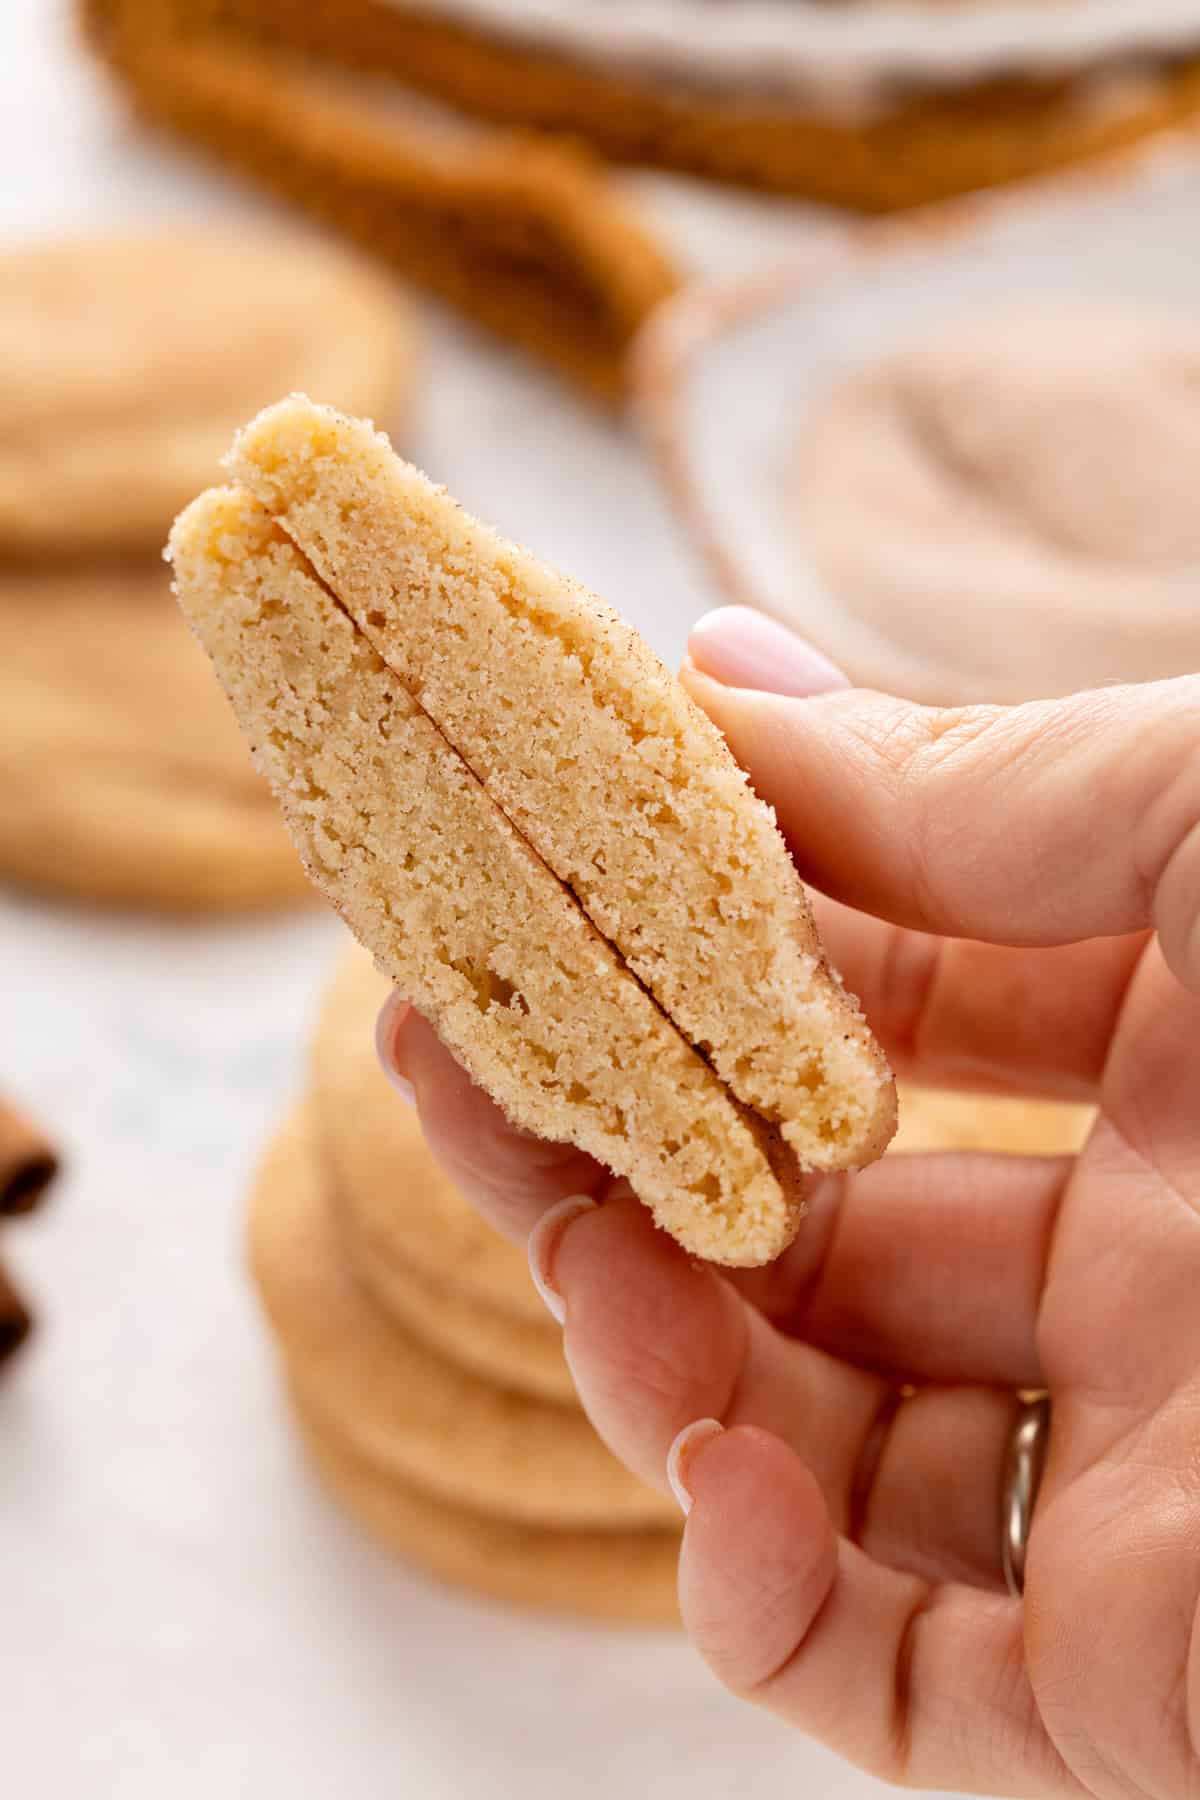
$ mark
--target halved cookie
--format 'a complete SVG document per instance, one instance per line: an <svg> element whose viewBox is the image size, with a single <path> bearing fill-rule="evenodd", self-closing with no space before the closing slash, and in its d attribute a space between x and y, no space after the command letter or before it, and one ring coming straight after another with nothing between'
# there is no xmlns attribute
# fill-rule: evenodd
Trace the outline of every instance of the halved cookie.
<svg viewBox="0 0 1200 1800"><path fill-rule="evenodd" d="M719 735L636 633L599 600L469 516L367 425L295 396L266 410L236 439L231 469L289 535L384 662L462 757L500 809L577 898L590 919L742 1103L778 1128L806 1168L847 1168L880 1155L895 1124L891 1077L859 1011L825 961L804 891L769 808L756 798Z"/></svg>
<svg viewBox="0 0 1200 1800"><path fill-rule="evenodd" d="M435 1024L455 1056L519 1124L545 1138L578 1144L630 1182L662 1224L695 1253L729 1264L756 1265L778 1254L794 1233L801 1205L792 1159L770 1128L735 1101L705 1060L691 1048L493 801L271 517L243 490L207 492L181 516L171 537L179 596L215 662L312 876L394 981Z"/></svg>
<svg viewBox="0 0 1200 1800"><path fill-rule="evenodd" d="M295 396L261 413L238 438L229 466L286 532L389 670L463 759L497 806L577 899L591 921L741 1103L779 1131L807 1169L841 1169L877 1158L895 1129L895 1096L889 1073L858 1009L825 960L804 892L770 810L755 796L720 736L631 627L595 597L467 515L367 425Z"/></svg>

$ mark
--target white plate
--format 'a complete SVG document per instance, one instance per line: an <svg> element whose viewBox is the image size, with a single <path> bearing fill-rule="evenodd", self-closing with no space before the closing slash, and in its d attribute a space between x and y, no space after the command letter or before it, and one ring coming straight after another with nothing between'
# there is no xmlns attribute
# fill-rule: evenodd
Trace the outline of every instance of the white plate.
<svg viewBox="0 0 1200 1800"><path fill-rule="evenodd" d="M663 478L693 541L701 549L720 598L754 605L793 624L863 680L883 684L877 659L870 667L864 632L809 568L786 504L788 468L806 412L842 377L974 310L1037 295L1138 300L1187 308L1200 318L1200 139L1179 139L1119 164L1119 172L1055 182L1022 200L969 202L904 223L864 228L848 241L817 247L800 261L749 281L691 289L669 304L649 326L637 352L639 401ZM917 698L940 701L971 697L939 690L939 670L906 665L903 645L896 644L894 687ZM1161 645L1161 674L1181 672L1178 620ZM1200 596L1196 632L1181 667L1200 667ZM1001 671L990 698L1023 697L1003 693Z"/></svg>

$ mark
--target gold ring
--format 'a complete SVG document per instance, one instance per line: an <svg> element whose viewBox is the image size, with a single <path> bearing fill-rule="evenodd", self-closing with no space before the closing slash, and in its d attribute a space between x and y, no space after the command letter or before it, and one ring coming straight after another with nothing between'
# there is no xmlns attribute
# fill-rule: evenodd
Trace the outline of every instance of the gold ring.
<svg viewBox="0 0 1200 1800"><path fill-rule="evenodd" d="M1003 1573L1009 1594L1020 1599L1024 1591L1026 1553L1033 1514L1044 1469L1051 1411L1049 1395L1042 1395L1021 1404L1010 1441L1003 1488L1001 1549Z"/></svg>

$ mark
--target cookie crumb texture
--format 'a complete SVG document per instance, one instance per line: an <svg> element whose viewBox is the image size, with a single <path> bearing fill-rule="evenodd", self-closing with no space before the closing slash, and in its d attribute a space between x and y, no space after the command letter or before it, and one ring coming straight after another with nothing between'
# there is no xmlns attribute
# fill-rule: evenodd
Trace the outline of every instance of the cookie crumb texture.
<svg viewBox="0 0 1200 1800"><path fill-rule="evenodd" d="M753 795L718 735L627 625L592 597L467 517L369 428L297 397L265 412L240 438L231 465L245 487L209 492L179 519L172 541L180 598L216 663L313 876L397 985L434 1021L452 1050L517 1123L553 1140L574 1142L629 1180L666 1228L697 1255L737 1266L770 1261L793 1236L800 1213L796 1167L857 1166L882 1152L895 1125L893 1082L860 1014L824 961L806 902L770 813Z"/></svg>

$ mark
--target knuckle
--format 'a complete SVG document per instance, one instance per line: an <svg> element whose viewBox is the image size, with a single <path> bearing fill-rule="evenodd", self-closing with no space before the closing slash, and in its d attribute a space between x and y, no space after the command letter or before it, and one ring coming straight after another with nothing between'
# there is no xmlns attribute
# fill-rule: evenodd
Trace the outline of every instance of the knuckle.
<svg viewBox="0 0 1200 1800"><path fill-rule="evenodd" d="M1005 711L999 707L971 706L949 709L912 709L896 719L879 750L890 772L898 808L909 825L908 848L912 887L925 915L934 919L943 913L944 870L953 865L956 842L965 832L978 832L981 815L978 792L981 782L990 783L1003 770L1011 755L1000 727Z"/></svg>
<svg viewBox="0 0 1200 1800"><path fill-rule="evenodd" d="M1178 975L1192 986L1200 985L1200 741L1181 752L1176 768L1146 810L1136 844L1135 867L1145 898L1146 912L1159 931L1165 953Z"/></svg>
<svg viewBox="0 0 1200 1800"><path fill-rule="evenodd" d="M1136 846L1137 868L1150 897L1161 882L1171 862L1200 822L1200 727L1196 727L1181 741L1177 727L1156 742L1152 739L1146 745L1152 768L1161 761L1169 769L1144 811ZM1152 774L1147 785L1155 787Z"/></svg>
<svg viewBox="0 0 1200 1800"><path fill-rule="evenodd" d="M883 941L878 988L878 1018L896 1064L901 1067L917 1058L930 1016L946 942L932 934L912 932L896 926L890 926Z"/></svg>
<svg viewBox="0 0 1200 1800"><path fill-rule="evenodd" d="M913 890L930 911L937 912L938 873L957 835L966 827L978 831L980 812L976 803L978 786L1002 773L1019 746L1020 734L1003 729L1015 710L987 704L938 709L891 701L866 711L853 722L866 760L876 772L898 814L905 820Z"/></svg>

